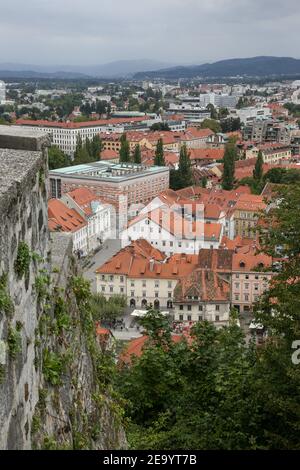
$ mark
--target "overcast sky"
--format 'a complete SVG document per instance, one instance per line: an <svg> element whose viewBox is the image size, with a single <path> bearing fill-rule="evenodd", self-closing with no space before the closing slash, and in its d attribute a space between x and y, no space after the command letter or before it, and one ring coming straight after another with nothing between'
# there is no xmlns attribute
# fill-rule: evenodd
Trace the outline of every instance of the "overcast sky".
<svg viewBox="0 0 300 470"><path fill-rule="evenodd" d="M172 63L199 63L226 58L263 55L291 56L300 58L300 0L48 0L1 0L0 9L0 62L16 62L36 64L76 64L81 65L98 64L121 59L156 59Z"/></svg>

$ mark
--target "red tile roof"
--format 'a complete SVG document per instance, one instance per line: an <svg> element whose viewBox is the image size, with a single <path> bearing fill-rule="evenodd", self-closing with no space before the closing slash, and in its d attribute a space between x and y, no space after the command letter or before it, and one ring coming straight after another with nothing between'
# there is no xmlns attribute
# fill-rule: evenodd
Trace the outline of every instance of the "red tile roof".
<svg viewBox="0 0 300 470"><path fill-rule="evenodd" d="M61 201L57 199L50 199L48 203L48 223L50 231L54 231L75 232L80 229L87 225L85 221L81 215L75 210L68 207Z"/></svg>
<svg viewBox="0 0 300 470"><path fill-rule="evenodd" d="M225 151L223 147L223 149L211 148L201 148L199 149L189 149L190 159L191 161L196 160L194 161L201 160L218 160L223 159Z"/></svg>
<svg viewBox="0 0 300 470"><path fill-rule="evenodd" d="M142 117L118 118L105 119L99 120L94 120L83 122L59 122L55 121L39 120L19 119L16 121L16 125L30 126L45 127L53 127L71 129L76 129L88 127L103 126L107 126L111 125L145 121L150 119L147 115Z"/></svg>

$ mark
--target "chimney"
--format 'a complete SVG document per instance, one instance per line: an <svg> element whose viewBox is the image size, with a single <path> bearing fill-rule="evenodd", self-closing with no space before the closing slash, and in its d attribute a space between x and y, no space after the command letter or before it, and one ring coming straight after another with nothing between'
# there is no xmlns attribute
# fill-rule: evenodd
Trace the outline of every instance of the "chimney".
<svg viewBox="0 0 300 470"><path fill-rule="evenodd" d="M154 259L150 259L149 264L150 262L150 271L153 272L154 268Z"/></svg>

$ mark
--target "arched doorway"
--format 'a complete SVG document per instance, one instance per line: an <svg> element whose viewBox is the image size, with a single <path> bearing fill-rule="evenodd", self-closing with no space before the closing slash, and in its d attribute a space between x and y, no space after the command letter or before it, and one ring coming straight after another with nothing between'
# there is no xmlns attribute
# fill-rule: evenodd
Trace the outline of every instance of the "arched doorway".
<svg viewBox="0 0 300 470"><path fill-rule="evenodd" d="M147 300L145 299L143 299L141 303L141 306L144 308L148 307L147 306Z"/></svg>
<svg viewBox="0 0 300 470"><path fill-rule="evenodd" d="M160 304L159 300L155 300L154 303L154 308L155 310L159 310L160 306Z"/></svg>
<svg viewBox="0 0 300 470"><path fill-rule="evenodd" d="M131 308L135 308L136 304L136 303L135 299L131 299L130 302L130 306Z"/></svg>

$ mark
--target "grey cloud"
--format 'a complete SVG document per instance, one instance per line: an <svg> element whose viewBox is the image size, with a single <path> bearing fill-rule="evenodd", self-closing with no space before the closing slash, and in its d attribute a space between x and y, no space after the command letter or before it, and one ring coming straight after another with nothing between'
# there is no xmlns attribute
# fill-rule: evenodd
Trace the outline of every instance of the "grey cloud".
<svg viewBox="0 0 300 470"><path fill-rule="evenodd" d="M48 63L79 63L89 64L127 58L154 58L172 62L199 62L227 57L265 54L297 56L299 48L298 30L297 26L300 20L300 0L151 0L113 0L109 2L102 0L25 0L15 0L10 2L1 2L0 17L0 43L7 45L0 50L0 62L13 61Z"/></svg>

